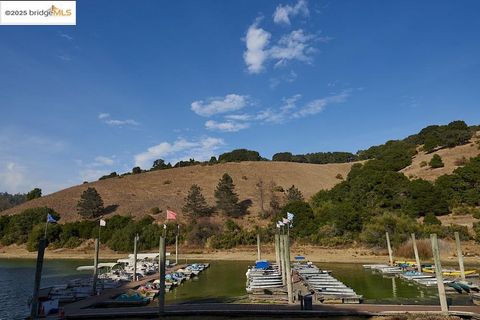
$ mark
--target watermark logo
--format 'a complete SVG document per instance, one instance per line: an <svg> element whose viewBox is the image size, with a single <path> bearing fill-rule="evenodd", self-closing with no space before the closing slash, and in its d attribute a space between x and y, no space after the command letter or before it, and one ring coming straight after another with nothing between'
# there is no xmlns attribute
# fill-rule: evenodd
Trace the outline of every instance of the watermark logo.
<svg viewBox="0 0 480 320"><path fill-rule="evenodd" d="M0 25L76 25L76 1L0 1Z"/></svg>

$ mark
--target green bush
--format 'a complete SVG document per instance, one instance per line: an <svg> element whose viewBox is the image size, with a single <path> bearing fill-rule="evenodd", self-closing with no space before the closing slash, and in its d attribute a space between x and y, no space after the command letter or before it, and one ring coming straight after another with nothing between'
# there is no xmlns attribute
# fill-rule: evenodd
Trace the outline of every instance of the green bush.
<svg viewBox="0 0 480 320"><path fill-rule="evenodd" d="M439 168L444 167L444 164L441 157L437 154L434 154L432 158L429 163L430 167L436 169L434 168Z"/></svg>
<svg viewBox="0 0 480 320"><path fill-rule="evenodd" d="M441 225L441 221L432 213L430 212L425 215L423 223L425 224L434 225Z"/></svg>

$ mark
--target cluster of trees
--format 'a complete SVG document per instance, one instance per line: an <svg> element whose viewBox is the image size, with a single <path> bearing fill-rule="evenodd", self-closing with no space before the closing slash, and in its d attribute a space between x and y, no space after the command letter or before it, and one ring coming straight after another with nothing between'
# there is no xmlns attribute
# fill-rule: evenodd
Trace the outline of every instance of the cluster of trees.
<svg viewBox="0 0 480 320"><path fill-rule="evenodd" d="M424 145L423 149L427 152L431 152L439 148L445 147L450 148L468 143L474 133L478 130L478 126L469 127L464 121L454 121L446 125L435 125L429 126L423 129L417 134L410 136L404 140L408 142L419 145Z"/></svg>
<svg viewBox="0 0 480 320"><path fill-rule="evenodd" d="M135 221L131 216L125 216L115 215L106 219L107 222L106 227L102 227L100 231L101 242L107 244L111 249L119 251L131 251L134 236L138 233L141 239L139 246L139 250L149 250L158 248L159 238L163 228L154 223L154 219L149 216ZM46 217L49 212L57 220L61 218L53 209L47 208L35 208L28 209L19 214L10 216L0 216L0 241L3 245L18 244L26 244L28 250L32 251L37 249L38 244L38 240L44 236ZM80 220L82 221L71 222L63 224L51 224L48 226L47 239L47 244L55 248L74 248L78 246L86 240L96 238L99 233L99 225L98 220ZM167 243L171 245L174 241L177 224L173 225L169 225L167 229ZM185 237L181 232L180 238L182 242ZM181 225L181 230L185 227Z"/></svg>
<svg viewBox="0 0 480 320"><path fill-rule="evenodd" d="M26 201L26 195L24 194L10 194L6 192L2 193L0 193L0 211L6 210L22 203Z"/></svg>
<svg viewBox="0 0 480 320"><path fill-rule="evenodd" d="M232 177L226 173L221 178L218 183L214 193L216 203L215 207L210 207L207 203L200 187L195 184L192 185L184 201L185 203L182 209L183 212L190 216L190 218L195 219L201 217L208 217L216 210L228 217L237 218L247 213L248 208L251 204L251 200L246 200L239 202L238 194L235 191L235 186Z"/></svg>
<svg viewBox="0 0 480 320"><path fill-rule="evenodd" d="M42 196L42 190L39 188L34 188L29 192L25 194L19 194L21 193L14 194L10 194L6 192L0 193L0 211L6 210L15 206L34 199L39 198Z"/></svg>
<svg viewBox="0 0 480 320"><path fill-rule="evenodd" d="M272 161L297 162L302 163L325 164L330 163L344 163L356 161L358 160L358 156L352 153L348 152L322 152L294 155L290 152L282 152L273 154Z"/></svg>

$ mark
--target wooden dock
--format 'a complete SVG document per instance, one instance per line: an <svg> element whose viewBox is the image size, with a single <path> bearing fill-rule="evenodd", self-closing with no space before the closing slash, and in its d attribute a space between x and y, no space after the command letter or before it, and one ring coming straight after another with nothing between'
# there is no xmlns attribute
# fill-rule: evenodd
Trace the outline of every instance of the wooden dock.
<svg viewBox="0 0 480 320"><path fill-rule="evenodd" d="M300 305L274 304L221 304L213 303L211 304L174 304L166 306L164 316L180 317L191 316L225 316L246 317L259 316L282 317L288 316L297 317L342 316L363 316L365 317L383 315L395 315L409 313L419 313L437 314L441 313L440 306L426 305L379 305L369 304L347 305L343 304L339 305L323 305L317 304L313 306L313 310L308 311L300 310ZM127 308L123 308L83 309L71 309L65 315L65 319L89 319L112 318L150 318L158 316L158 307L133 307ZM480 306L452 306L450 309L450 314L459 316L469 319L480 319Z"/></svg>

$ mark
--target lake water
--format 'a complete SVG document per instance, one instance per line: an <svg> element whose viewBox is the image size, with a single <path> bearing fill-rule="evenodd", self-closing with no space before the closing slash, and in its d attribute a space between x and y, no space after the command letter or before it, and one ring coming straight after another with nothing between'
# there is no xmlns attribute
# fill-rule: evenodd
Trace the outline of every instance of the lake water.
<svg viewBox="0 0 480 320"><path fill-rule="evenodd" d="M318 264L320 268L332 270L335 277L351 287L359 294L363 295L366 303L409 304L438 304L438 297L434 288L426 289L394 277L388 278L365 269L359 264ZM212 261L210 268L205 271L196 279L188 281L179 287L168 293L166 299L167 303L206 302L230 302L245 295L245 272L250 263L242 261ZM35 267L35 260L0 259L0 319L19 319L29 314L28 300L32 293ZM66 281L91 274L76 271L76 266L92 264L92 260L45 260L41 287L65 283ZM468 295L451 295L454 304L469 304Z"/></svg>

